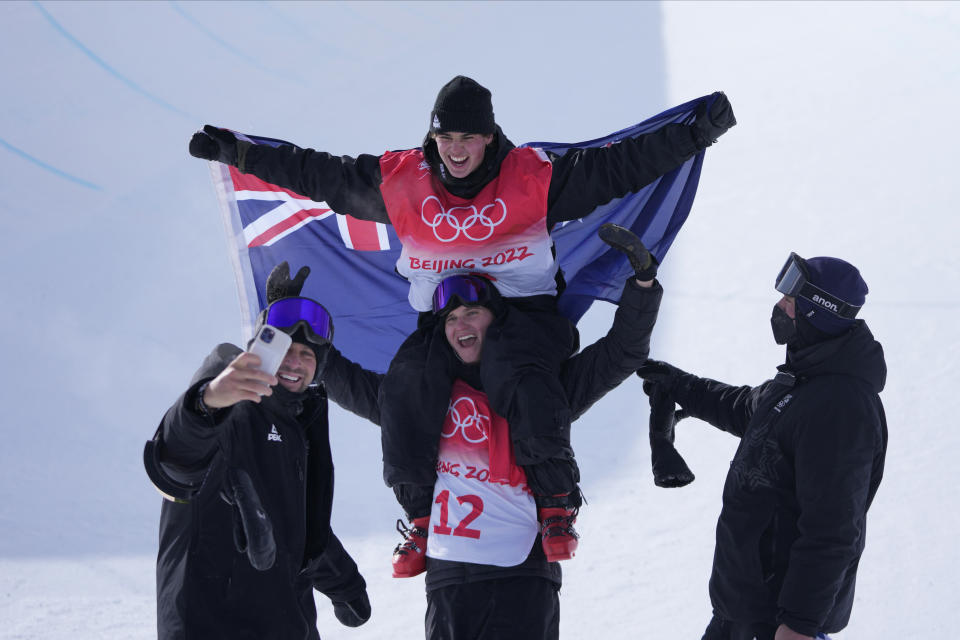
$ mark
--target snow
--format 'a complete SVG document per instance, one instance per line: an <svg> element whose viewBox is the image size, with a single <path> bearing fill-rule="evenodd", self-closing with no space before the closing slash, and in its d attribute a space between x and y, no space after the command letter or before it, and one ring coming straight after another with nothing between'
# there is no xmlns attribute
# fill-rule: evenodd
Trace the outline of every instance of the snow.
<svg viewBox="0 0 960 640"><path fill-rule="evenodd" d="M886 475L872 509L851 624L838 639L946 636L960 621L955 595L960 517L955 492L960 444L950 406L960 355L953 318L958 310L956 116L960 101L960 6L956 3L406 3L0 2L0 268L7 311L0 320L0 341L7 369L0 387L0 638L154 638L154 566L160 501L139 462L143 443L213 344L241 339L237 295L208 173L186 150L189 135L206 122L291 140L340 154L379 153L420 143L437 89L456 73L472 76L492 90L498 120L513 141L592 139L719 88L729 95L740 123L708 152L695 208L660 272L666 293L652 354L693 372L737 384L760 383L783 358L769 335L773 277L789 253L841 256L859 266L871 288L863 314L886 351L889 373L884 399L891 431ZM578 526L583 536L578 558L564 564L561 636L698 638L710 615L707 588L722 482L737 441L694 420L681 424L677 444L698 478L687 488L667 490L653 486L646 440L646 400L634 379L604 399L573 427L587 498ZM422 578L395 581L388 573L398 507L380 479L379 434L372 426L337 409L332 422L337 478L334 524L368 581L374 618L358 630L341 627L321 595L318 627L326 640L420 636L425 605ZM585 343L601 336L612 318L612 306L602 304L580 323Z"/></svg>

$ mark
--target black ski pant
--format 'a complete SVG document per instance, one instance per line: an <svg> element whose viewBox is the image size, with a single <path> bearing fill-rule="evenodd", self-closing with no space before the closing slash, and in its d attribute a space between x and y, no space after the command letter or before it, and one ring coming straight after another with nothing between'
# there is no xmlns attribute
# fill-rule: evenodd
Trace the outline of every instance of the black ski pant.
<svg viewBox="0 0 960 640"><path fill-rule="evenodd" d="M481 383L493 409L509 422L515 459L526 472L528 484L539 506L580 506L579 472L570 442L571 412L558 374L564 362L579 349L579 335L574 325L557 312L555 296L508 299L503 311L492 322L485 335L480 367ZM385 484L392 487L409 518L429 515L440 434L449 403L456 357L446 341L442 323L432 315L422 314L419 328L407 338L395 356L382 383L379 397Z"/></svg>
<svg viewBox="0 0 960 640"><path fill-rule="evenodd" d="M714 615L705 631L702 640L774 640L777 624L759 623L744 623L728 621Z"/></svg>
<svg viewBox="0 0 960 640"><path fill-rule="evenodd" d="M504 578L446 586L427 592L427 609L425 619L425 636L427 640L558 640L560 615L558 586L545 578L524 576Z"/></svg>

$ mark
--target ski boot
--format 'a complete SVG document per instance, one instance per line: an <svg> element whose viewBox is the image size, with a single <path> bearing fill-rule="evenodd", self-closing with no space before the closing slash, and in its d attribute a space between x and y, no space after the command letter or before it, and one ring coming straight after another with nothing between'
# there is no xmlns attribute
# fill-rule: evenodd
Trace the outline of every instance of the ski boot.
<svg viewBox="0 0 960 640"><path fill-rule="evenodd" d="M424 572L426 568L426 551L428 531L430 516L412 519L410 527L405 526L402 520L397 520L397 531L404 536L404 541L395 547L392 560L393 572L393 578L409 578Z"/></svg>
<svg viewBox="0 0 960 640"><path fill-rule="evenodd" d="M569 509L561 507L552 507L548 508L539 508L538 515L541 525L542 546L548 561L553 562L567 560L573 558L578 545L579 536L573 526L578 512L577 508Z"/></svg>
<svg viewBox="0 0 960 640"><path fill-rule="evenodd" d="M598 231L598 236L607 244L613 248L625 254L634 270L636 278L641 281L647 281L652 280L656 277L658 264L636 234L624 227L611 223L604 223Z"/></svg>

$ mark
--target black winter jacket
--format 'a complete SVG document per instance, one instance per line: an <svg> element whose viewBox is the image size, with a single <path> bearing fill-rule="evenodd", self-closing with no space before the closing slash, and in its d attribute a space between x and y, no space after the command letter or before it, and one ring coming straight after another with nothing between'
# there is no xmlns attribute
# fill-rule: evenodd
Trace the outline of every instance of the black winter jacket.
<svg viewBox="0 0 960 640"><path fill-rule="evenodd" d="M574 421L598 400L630 376L647 359L651 334L656 320L663 291L658 282L650 289L640 288L631 278L625 286L613 324L607 335L567 360L561 369L560 378ZM330 398L345 409L379 424L380 418L378 395L383 375L366 370L345 358L331 347L321 376ZM514 567L499 567L447 561L428 558L426 584L428 590L454 584L516 576L544 577L560 585L561 575L559 563L547 563L538 537L526 561Z"/></svg>
<svg viewBox="0 0 960 640"><path fill-rule="evenodd" d="M158 637L162 640L223 639L318 639L313 587L320 589L335 602L346 602L361 595L366 586L355 564L329 529L333 488L333 468L328 436L327 401L322 389L293 394L279 386L259 404L244 401L206 417L196 410L196 392L203 383L215 377L242 351L236 346L222 343L208 356L186 392L165 414L157 442L162 472L177 482L197 487L188 504L163 500L157 568ZM272 525L277 549L275 565L265 571L257 571L239 548L243 545L243 529L234 507L221 497L227 468L242 469L251 479Z"/></svg>
<svg viewBox="0 0 960 640"><path fill-rule="evenodd" d="M583 218L598 206L636 191L677 167L700 151L690 125L669 124L654 132L627 139L608 147L568 150L564 155L548 154L553 166L548 193L547 229L559 222ZM318 201L325 201L333 210L359 219L391 224L380 190L382 180L379 156L362 154L355 158L284 145L276 148L239 141L237 166L239 170ZM496 143L488 154L476 180L472 175L462 180L446 176L431 140L425 141L424 152L435 172L450 192L461 197L472 197L497 175L503 158L514 146L497 126Z"/></svg>
<svg viewBox="0 0 960 640"><path fill-rule="evenodd" d="M866 514L882 478L887 441L887 428L883 407L878 395L885 385L886 369L882 348L861 320L848 333L792 353L777 376L757 387L735 387L687 374L682 376L672 396L690 414L741 438L724 486L710 589L715 614L726 620L744 623L784 623L797 632L812 636L839 631L847 625L851 611L858 563L865 544Z"/></svg>

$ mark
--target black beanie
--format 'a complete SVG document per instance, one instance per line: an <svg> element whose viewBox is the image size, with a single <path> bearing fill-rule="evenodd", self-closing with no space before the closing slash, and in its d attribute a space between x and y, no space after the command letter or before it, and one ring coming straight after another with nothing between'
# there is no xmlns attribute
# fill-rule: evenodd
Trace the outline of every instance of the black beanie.
<svg viewBox="0 0 960 640"><path fill-rule="evenodd" d="M431 116L430 133L450 132L492 134L496 131L490 91L470 78L463 76L456 76L440 89Z"/></svg>

